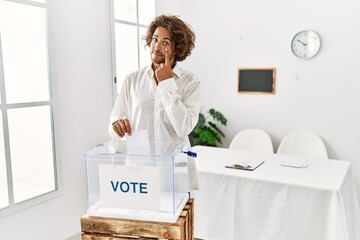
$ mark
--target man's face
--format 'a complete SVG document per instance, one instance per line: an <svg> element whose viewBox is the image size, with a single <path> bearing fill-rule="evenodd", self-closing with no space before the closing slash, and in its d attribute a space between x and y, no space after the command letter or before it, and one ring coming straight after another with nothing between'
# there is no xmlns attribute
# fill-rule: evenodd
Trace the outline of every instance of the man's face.
<svg viewBox="0 0 360 240"><path fill-rule="evenodd" d="M152 40L150 44L151 59L154 64L158 64L165 63L165 49L167 49L168 58L170 61L171 66L172 64L175 56L174 51L174 42L172 41L171 34L166 28L161 27L157 27L154 32Z"/></svg>

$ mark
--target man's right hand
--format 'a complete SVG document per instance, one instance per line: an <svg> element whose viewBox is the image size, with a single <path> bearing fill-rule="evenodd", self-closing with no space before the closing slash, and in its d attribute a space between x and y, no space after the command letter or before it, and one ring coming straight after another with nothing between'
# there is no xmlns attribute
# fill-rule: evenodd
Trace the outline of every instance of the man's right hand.
<svg viewBox="0 0 360 240"><path fill-rule="evenodd" d="M120 137L124 137L127 132L130 137L131 133L131 127L129 122L128 119L120 119L118 120L112 124L113 129Z"/></svg>

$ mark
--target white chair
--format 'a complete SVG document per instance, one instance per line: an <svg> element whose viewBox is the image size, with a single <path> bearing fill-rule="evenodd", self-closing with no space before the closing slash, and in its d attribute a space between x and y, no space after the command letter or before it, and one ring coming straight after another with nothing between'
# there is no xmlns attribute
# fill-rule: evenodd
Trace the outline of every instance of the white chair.
<svg viewBox="0 0 360 240"><path fill-rule="evenodd" d="M307 131L298 131L287 134L281 142L278 149L277 154L283 154L299 156L315 158L322 159L328 159L328 155L326 147L322 139L317 135L311 132Z"/></svg>
<svg viewBox="0 0 360 240"><path fill-rule="evenodd" d="M265 153L274 153L272 141L268 133L262 130L258 129L247 129L240 131L233 139L230 144L229 148L231 149L235 149L249 151Z"/></svg>

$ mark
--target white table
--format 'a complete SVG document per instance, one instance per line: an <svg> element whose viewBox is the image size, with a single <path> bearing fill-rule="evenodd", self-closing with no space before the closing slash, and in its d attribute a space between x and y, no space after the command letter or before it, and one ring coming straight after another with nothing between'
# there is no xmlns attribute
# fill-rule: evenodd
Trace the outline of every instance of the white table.
<svg viewBox="0 0 360 240"><path fill-rule="evenodd" d="M350 165L348 161L333 160L303 159L309 162L309 166L305 168L297 168L280 166L281 159L300 159L297 157L273 154L262 154L219 148L196 146L193 151L198 152L197 165L200 190L192 193L195 198L195 236L207 240L217 239L222 240L313 240L360 240L360 214ZM242 159L262 159L266 162L253 171L248 171L225 168L224 165Z"/></svg>

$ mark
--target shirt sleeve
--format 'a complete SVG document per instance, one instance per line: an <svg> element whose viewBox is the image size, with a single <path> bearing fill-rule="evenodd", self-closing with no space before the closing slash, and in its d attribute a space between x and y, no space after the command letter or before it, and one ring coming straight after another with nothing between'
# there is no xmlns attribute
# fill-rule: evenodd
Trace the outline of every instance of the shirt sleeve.
<svg viewBox="0 0 360 240"><path fill-rule="evenodd" d="M160 82L157 89L157 95L160 99L163 105L168 118L177 135L182 138L188 136L196 125L197 124L200 110L199 98L200 94L200 83L193 74L187 81L186 85L181 93L180 93L176 84L176 80L173 78Z"/></svg>
<svg viewBox="0 0 360 240"><path fill-rule="evenodd" d="M111 138L114 140L119 137L114 131L112 125L114 122L120 119L124 119L127 118L128 120L128 115L129 111L128 107L130 104L129 100L131 100L129 96L130 92L129 91L129 83L128 85L129 79L129 75L124 81L121 88L120 92L117 97L116 101L109 118L110 118L110 122L108 127L108 131Z"/></svg>

